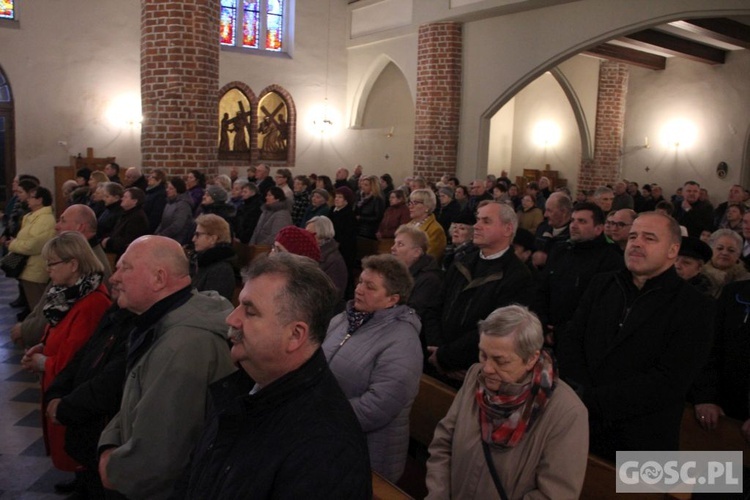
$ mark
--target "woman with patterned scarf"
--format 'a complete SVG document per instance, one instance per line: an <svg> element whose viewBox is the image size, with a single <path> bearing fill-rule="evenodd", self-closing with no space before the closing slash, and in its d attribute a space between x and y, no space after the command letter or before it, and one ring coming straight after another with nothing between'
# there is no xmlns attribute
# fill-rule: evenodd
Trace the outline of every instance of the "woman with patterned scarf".
<svg viewBox="0 0 750 500"><path fill-rule="evenodd" d="M53 285L42 299L45 303L43 313L48 323L42 342L26 351L21 364L28 370L41 375L42 392L46 389L77 352L88 340L111 303L103 279L103 267L83 235L77 232L64 232L46 243L41 254ZM46 419L46 409L43 404L42 412L45 443L55 467L64 471L81 471L83 467L64 452L65 428L54 419Z"/></svg>
<svg viewBox="0 0 750 500"><path fill-rule="evenodd" d="M588 457L588 421L586 408L571 388L559 378L555 361L548 351L542 350L543 337L541 324L536 316L523 306L513 305L497 309L479 324L479 362L470 368L464 382L445 418L439 423L429 449L430 457L427 464L428 499L457 498L496 498L509 499L526 498L577 499L581 493Z"/></svg>

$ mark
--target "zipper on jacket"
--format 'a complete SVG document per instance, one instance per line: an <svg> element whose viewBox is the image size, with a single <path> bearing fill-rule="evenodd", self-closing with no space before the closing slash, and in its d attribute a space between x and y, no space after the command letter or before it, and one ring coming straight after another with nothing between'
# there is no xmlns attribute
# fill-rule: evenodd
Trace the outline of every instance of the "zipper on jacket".
<svg viewBox="0 0 750 500"><path fill-rule="evenodd" d="M339 351L347 341L351 338L352 334L353 333L347 333L331 356L327 363L331 364L330 363Z"/></svg>

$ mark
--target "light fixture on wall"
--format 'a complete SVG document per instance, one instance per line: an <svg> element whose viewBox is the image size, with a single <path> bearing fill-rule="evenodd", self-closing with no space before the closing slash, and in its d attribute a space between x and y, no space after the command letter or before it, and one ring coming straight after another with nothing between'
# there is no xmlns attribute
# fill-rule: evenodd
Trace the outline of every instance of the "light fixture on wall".
<svg viewBox="0 0 750 500"><path fill-rule="evenodd" d="M675 119L665 124L662 129L661 134L662 141L667 147L682 148L689 147L695 142L697 135L697 131L695 125L690 121L683 119Z"/></svg>
<svg viewBox="0 0 750 500"><path fill-rule="evenodd" d="M561 134L559 126L553 122L548 120L544 120L537 123L534 128L532 137L535 144L542 147L554 146L559 142Z"/></svg>
<svg viewBox="0 0 750 500"><path fill-rule="evenodd" d="M141 112L141 105L140 96L136 94L123 94L114 98L109 105L106 112L107 117L111 123L121 126L126 125L132 127L138 126L142 123L143 119Z"/></svg>
<svg viewBox="0 0 750 500"><path fill-rule="evenodd" d="M385 135L388 138L392 138L394 135L395 126L391 126L389 130Z"/></svg>

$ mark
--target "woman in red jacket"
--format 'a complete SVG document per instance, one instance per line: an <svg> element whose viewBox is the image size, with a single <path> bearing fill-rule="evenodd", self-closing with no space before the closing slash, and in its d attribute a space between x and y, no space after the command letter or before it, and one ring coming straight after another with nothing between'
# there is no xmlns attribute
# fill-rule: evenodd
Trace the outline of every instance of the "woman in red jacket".
<svg viewBox="0 0 750 500"><path fill-rule="evenodd" d="M103 279L103 267L83 235L77 232L65 232L46 243L41 253L53 284L43 299L45 303L43 313L48 323L41 343L28 350L22 360L22 364L26 369L40 374L43 392L77 352L87 341L111 303ZM47 419L44 404L42 410L46 446L55 467L64 471L81 471L81 466L64 452L65 427L56 423L56 419Z"/></svg>

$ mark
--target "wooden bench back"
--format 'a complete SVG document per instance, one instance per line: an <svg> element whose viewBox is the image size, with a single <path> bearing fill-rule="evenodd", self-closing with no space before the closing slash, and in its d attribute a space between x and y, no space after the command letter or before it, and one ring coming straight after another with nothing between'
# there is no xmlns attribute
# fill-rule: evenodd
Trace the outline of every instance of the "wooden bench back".
<svg viewBox="0 0 750 500"><path fill-rule="evenodd" d="M431 442L435 429L438 423L447 413L455 397L457 391L453 388L428 375L422 374L420 381L420 386L418 394L412 406L410 417L410 437L427 448Z"/></svg>

